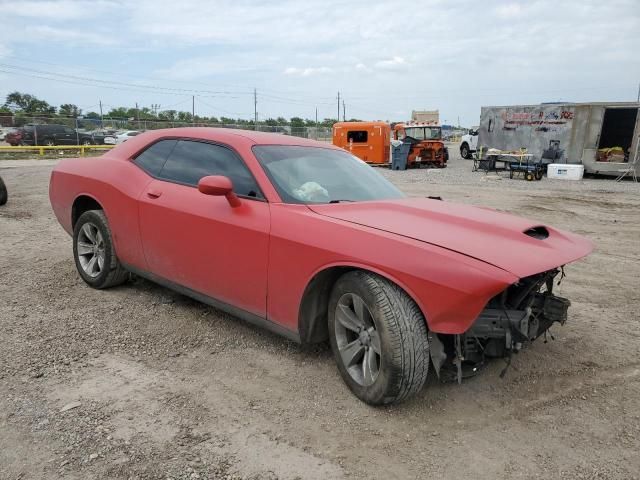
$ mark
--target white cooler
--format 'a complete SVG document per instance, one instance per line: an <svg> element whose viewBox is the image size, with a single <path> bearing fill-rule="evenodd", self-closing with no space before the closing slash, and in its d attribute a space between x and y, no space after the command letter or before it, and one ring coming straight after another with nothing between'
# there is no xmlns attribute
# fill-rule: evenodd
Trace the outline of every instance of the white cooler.
<svg viewBox="0 0 640 480"><path fill-rule="evenodd" d="M547 178L552 179L580 180L583 178L584 170L584 166L581 164L549 164L547 167Z"/></svg>

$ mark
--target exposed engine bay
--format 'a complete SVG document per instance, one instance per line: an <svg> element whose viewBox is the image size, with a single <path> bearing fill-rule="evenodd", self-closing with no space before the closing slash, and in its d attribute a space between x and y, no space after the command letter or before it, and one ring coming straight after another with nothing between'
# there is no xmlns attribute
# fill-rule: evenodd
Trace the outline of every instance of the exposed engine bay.
<svg viewBox="0 0 640 480"><path fill-rule="evenodd" d="M524 278L510 286L498 295L492 298L470 328L465 333L458 335L446 335L430 333L429 338L431 357L438 376L443 380L456 380L461 383L462 378L474 375L484 365L487 358L506 358L507 365L500 376L504 375L510 363L511 355L518 352L528 343L547 333L550 327L556 322L562 325L566 322L570 300L553 294L554 279L560 274L558 285L564 276L563 268L559 268Z"/></svg>

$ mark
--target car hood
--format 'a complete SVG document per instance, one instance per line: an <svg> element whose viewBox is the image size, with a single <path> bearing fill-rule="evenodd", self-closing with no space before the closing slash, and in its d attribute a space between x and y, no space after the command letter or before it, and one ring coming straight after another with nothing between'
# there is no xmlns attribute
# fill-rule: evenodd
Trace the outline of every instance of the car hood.
<svg viewBox="0 0 640 480"><path fill-rule="evenodd" d="M480 260L509 272L521 278L561 266L587 255L593 250L593 244L583 237L530 220L490 209L429 199L417 198L386 201L360 202L323 205L308 205L317 214L399 235L441 247Z"/></svg>

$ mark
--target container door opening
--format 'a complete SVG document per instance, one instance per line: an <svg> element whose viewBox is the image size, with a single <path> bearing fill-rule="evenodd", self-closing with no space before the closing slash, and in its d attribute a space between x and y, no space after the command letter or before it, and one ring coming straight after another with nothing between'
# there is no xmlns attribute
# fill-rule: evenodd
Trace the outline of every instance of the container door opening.
<svg viewBox="0 0 640 480"><path fill-rule="evenodd" d="M607 108L605 110L598 147L598 161L621 162L629 162L630 147L631 147L638 114L638 108Z"/></svg>

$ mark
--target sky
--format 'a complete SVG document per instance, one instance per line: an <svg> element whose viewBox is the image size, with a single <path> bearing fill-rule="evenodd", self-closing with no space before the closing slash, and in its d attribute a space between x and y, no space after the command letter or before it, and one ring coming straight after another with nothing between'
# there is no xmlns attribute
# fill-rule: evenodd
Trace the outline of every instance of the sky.
<svg viewBox="0 0 640 480"><path fill-rule="evenodd" d="M73 103L87 111L97 111L100 100L106 113L111 106L142 106L191 111L194 95L196 115L253 118L255 88L259 119L299 116L310 118L336 118L338 91L345 104L346 118L396 121L409 120L412 110L439 109L441 123L477 125L481 106L523 104L559 101L636 101L640 80L640 0L550 0L530 1L418 0L413 2L344 0L221 1L217 0L56 0L0 0L0 102L12 91L34 94L54 105Z"/></svg>

